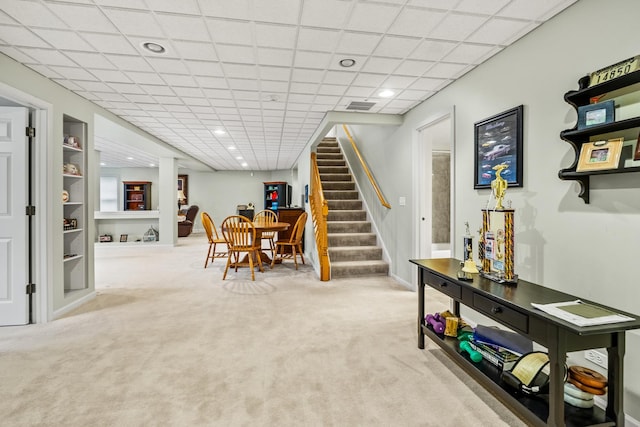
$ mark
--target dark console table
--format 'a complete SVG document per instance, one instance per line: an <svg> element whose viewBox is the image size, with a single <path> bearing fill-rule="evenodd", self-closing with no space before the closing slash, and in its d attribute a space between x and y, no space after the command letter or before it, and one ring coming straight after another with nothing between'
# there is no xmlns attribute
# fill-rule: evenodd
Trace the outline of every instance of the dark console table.
<svg viewBox="0 0 640 427"><path fill-rule="evenodd" d="M531 302L544 304L576 300L578 297L522 280L515 285L503 285L475 275L473 281L462 281L457 279L457 273L461 267L461 260L448 259L409 260L418 267L418 348L423 349L426 335L440 346L447 354L467 372L531 425L542 426L624 426L623 399L623 361L625 349L625 330L640 329L640 320L638 316L602 306L634 318L632 321L584 327L580 327L531 307ZM460 304L464 305L529 338L547 348L550 361L550 390L548 395L530 396L510 388L501 381L498 369L486 361L474 364L458 346L458 340L436 334L425 322L425 284L452 298L454 315L460 315ZM594 348L606 348L608 353L608 390L606 411L599 408L581 409L563 403L564 369L567 352L586 350Z"/></svg>

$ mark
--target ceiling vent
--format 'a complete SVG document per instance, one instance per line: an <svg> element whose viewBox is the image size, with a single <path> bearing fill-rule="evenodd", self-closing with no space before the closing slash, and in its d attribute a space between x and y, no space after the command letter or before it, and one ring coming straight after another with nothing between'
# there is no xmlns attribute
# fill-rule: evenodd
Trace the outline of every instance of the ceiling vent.
<svg viewBox="0 0 640 427"><path fill-rule="evenodd" d="M367 111L371 109L375 104L375 102L366 102L352 101L346 108L346 110Z"/></svg>

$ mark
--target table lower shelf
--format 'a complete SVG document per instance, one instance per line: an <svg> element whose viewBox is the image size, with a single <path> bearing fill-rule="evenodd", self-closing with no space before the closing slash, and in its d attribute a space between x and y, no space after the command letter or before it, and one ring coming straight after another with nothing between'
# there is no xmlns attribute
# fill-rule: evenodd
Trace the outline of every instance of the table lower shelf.
<svg viewBox="0 0 640 427"><path fill-rule="evenodd" d="M500 378L501 370L490 362L483 360L477 363L471 361L467 353L460 350L458 339L437 335L430 327L422 325L422 330L425 336L429 338L445 351L447 355L477 381L486 388L507 406L529 423L538 426L545 426L549 414L548 395L529 396L521 392L517 392L507 386ZM596 406L588 409L578 408L565 403L564 408L566 427L591 426L615 426L615 422L606 417L605 411Z"/></svg>

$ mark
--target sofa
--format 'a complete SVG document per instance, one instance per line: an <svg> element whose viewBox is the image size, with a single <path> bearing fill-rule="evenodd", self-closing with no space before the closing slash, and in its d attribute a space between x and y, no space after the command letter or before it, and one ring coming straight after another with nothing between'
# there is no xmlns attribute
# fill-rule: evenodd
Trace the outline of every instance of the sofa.
<svg viewBox="0 0 640 427"><path fill-rule="evenodd" d="M187 209L184 221L178 221L178 237L186 237L190 235L192 231L196 216L200 208L196 205L192 205Z"/></svg>

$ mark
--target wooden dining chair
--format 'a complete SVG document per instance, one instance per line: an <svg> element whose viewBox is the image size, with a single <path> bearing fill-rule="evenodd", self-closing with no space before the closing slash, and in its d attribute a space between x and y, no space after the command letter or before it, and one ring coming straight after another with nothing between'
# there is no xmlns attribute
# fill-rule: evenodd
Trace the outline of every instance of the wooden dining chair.
<svg viewBox="0 0 640 427"><path fill-rule="evenodd" d="M204 267L206 269L210 259L213 264L215 258L223 258L227 256L228 252L226 251L217 251L216 249L218 244L224 244L226 247L226 240L220 236L214 222L207 212L201 212L201 221L205 230L208 239L209 245Z"/></svg>
<svg viewBox="0 0 640 427"><path fill-rule="evenodd" d="M277 259L281 261L285 258L293 258L296 270L298 269L297 256L299 254L303 265L305 262L302 247L302 243L303 235L308 215L307 212L303 212L298 218L295 224L288 241L276 241L276 253L273 257L271 267L272 269ZM290 248L291 253L285 253L285 248Z"/></svg>
<svg viewBox="0 0 640 427"><path fill-rule="evenodd" d="M256 262L261 272L263 272L262 262L260 254L261 248L257 246L256 235L256 231L251 221L243 216L235 215L225 218L222 224L222 233L227 243L228 251L228 259L223 276L223 280L225 279L230 265L233 263L236 273L239 265L248 265L251 270L251 278L255 281L254 266ZM240 260L240 253L246 253L246 260Z"/></svg>
<svg viewBox="0 0 640 427"><path fill-rule="evenodd" d="M270 224L278 222L278 218L277 214L273 210L265 209L255 214L253 220L255 223ZM270 248L272 259L275 255L275 238L276 232L262 232L262 239L268 240Z"/></svg>

